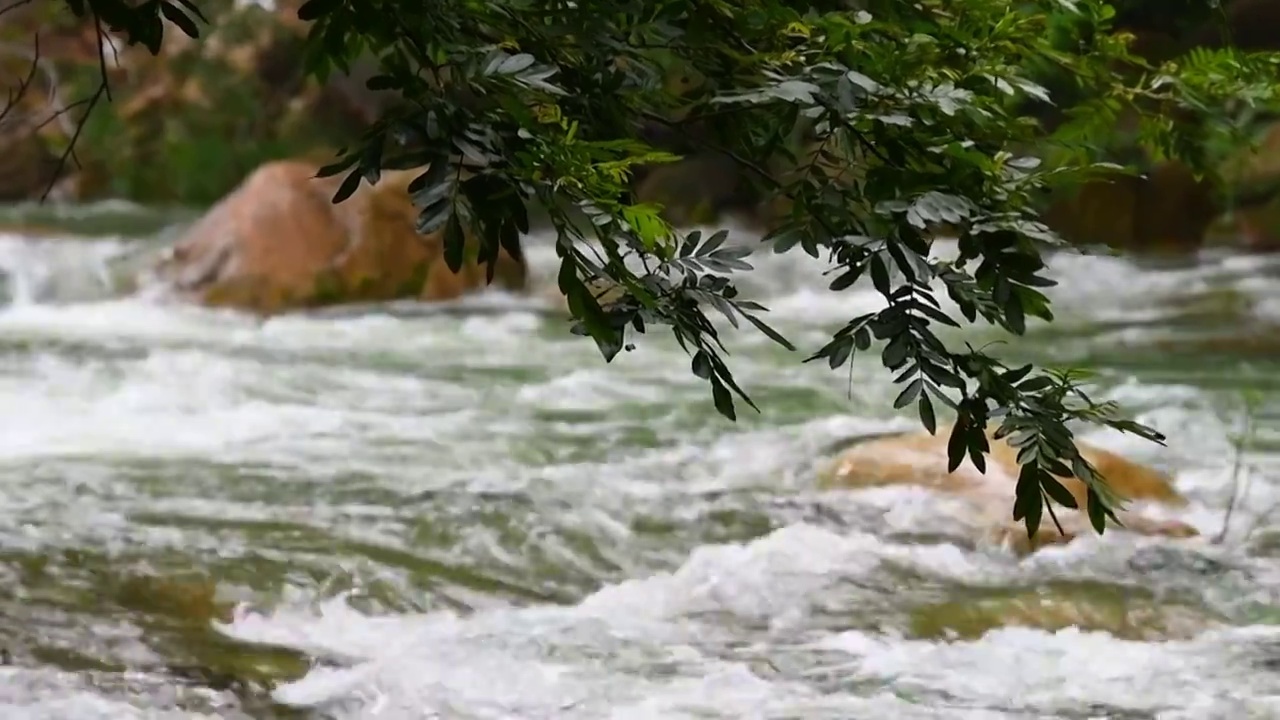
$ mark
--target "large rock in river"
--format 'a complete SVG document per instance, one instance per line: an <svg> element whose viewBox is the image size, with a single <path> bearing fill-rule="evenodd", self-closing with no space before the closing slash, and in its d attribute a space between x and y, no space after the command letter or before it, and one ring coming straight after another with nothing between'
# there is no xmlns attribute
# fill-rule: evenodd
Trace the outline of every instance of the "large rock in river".
<svg viewBox="0 0 1280 720"><path fill-rule="evenodd" d="M1002 440L991 439L985 474L981 472L967 458L955 472L947 472L949 427L931 435L923 431L874 437L855 444L840 455L821 480L827 488L859 488L894 485L921 486L966 497L977 505L983 523L997 542L1008 543L1021 555L1043 545L1067 543L1079 534L1094 533L1085 513L1053 506L1065 533L1060 533L1046 511L1034 541L1028 540L1024 526L1011 520L1019 469L1015 449ZM1186 503L1166 474L1077 440L1077 447L1116 492L1129 501L1157 503L1172 507L1184 507ZM1160 520L1128 508L1115 512L1128 531L1149 535L1189 538L1199 534L1193 527L1175 520ZM1073 496L1079 508L1087 508L1087 487L1077 477L1058 478Z"/></svg>
<svg viewBox="0 0 1280 720"><path fill-rule="evenodd" d="M1219 210L1211 184L1195 176L1191 169L1182 163L1170 161L1157 164L1140 176L1117 173L1088 181L1080 187L1057 195L1044 214L1044 221L1069 242L1086 245L1105 245L1128 251L1146 254L1183 254L1197 251L1204 243L1206 234Z"/></svg>
<svg viewBox="0 0 1280 720"><path fill-rule="evenodd" d="M344 176L316 179L317 165L300 161L279 161L262 165L195 223L154 268L155 277L184 299L210 306L230 307L266 314L309 307L400 299L449 300L486 286L485 267L476 262L473 247L459 274L451 272L444 261L442 233L420 236L413 227L417 214L406 189L421 170L386 171L375 187L362 182L359 190L338 205L330 202ZM528 275L523 261L501 253L493 284L506 289L523 290Z"/></svg>

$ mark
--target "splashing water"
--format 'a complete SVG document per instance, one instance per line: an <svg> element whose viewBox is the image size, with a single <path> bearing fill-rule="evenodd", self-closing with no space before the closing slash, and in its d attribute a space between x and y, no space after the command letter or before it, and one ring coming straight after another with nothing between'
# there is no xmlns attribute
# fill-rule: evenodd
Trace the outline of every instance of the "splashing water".
<svg viewBox="0 0 1280 720"><path fill-rule="evenodd" d="M1279 715L1280 525L1269 511L1280 499L1280 362L1250 339L1275 332L1278 262L1220 254L1178 267L1145 267L1117 258L1061 256L1052 260L1058 321L1008 348L1031 361L1083 363L1098 371L1103 395L1117 399L1171 438L1168 449L1103 431L1086 439L1170 471L1192 504L1178 516L1214 536L1232 497L1240 392L1259 394L1244 471L1248 486L1223 544L1106 534L1020 560L968 542L971 514L962 501L911 488L819 493L813 476L826 447L853 435L917 425L890 409L895 390L874 356L832 374L748 331L731 332L732 368L764 412L724 422L674 342L654 332L609 365L537 298L481 297L463 304L489 310L469 315L402 303L260 319L149 301L132 293L131 279L158 241L124 235L98 240L0 235L7 304L0 312L0 660L0 716L7 718L662 718L1269 718ZM768 319L806 352L816 348L841 321L880 304L872 293L828 293L816 260L759 253L743 288L772 309ZM536 273L553 278L555 257L545 238L532 237L530 254ZM1065 606L1075 613L1057 624L1033 621ZM980 327L955 337L985 342L1000 336Z"/></svg>

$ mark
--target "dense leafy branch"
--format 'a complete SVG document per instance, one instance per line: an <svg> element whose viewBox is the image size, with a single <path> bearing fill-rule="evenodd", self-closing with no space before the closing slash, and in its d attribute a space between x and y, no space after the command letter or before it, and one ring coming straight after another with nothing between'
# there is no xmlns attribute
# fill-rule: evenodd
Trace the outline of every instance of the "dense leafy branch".
<svg viewBox="0 0 1280 720"><path fill-rule="evenodd" d="M1016 5L995 0L965 3L868 1L858 10L836 3L684 1L616 2L516 0L436 3L419 8L400 3L309 0L299 15L316 21L312 34L320 71L362 47L379 52L385 73L369 85L401 90L409 104L368 133L361 148L322 172L350 171L335 201L377 177L388 149L429 167L413 188L424 233L443 228L457 266L465 228L479 231L483 256L492 258L527 228L526 203L548 207L558 232L559 280L581 333L593 337L607 360L627 346L628 333L666 324L692 359L692 371L710 382L717 409L733 419L736 397L751 403L726 366L718 331L703 311L712 307L736 325L742 317L789 349L791 344L757 317L765 308L739 298L731 273L749 269L747 248L725 247L726 234L676 233L651 206L632 202L627 180L637 166L674 160L640 140L642 124L700 122L702 146L734 157L766 194L790 208L765 239L779 253L799 249L834 263L833 291L845 290L867 276L887 307L851 320L811 357L836 369L880 342L880 361L896 374L898 408L914 405L925 427L935 432L937 402L956 413L948 451L953 470L967 457L982 470L991 437L1010 441L1022 467L1014 513L1034 535L1046 507L1076 503L1054 476L1076 475L1089 486L1089 517L1100 532L1119 501L1075 448L1069 421L1095 422L1162 442L1157 432L1121 418L1115 404L1094 402L1081 388L1079 374L1006 367L981 349L951 349L933 328L961 326L935 295L942 289L967 322L982 320L1022 335L1030 317L1051 320L1042 253L1065 245L1035 217L1038 200L1052 188L1118 167L1091 161L1092 148L1124 109L1143 108L1144 141L1154 156L1184 157L1201 167L1199 125L1169 120L1210 116L1226 103L1273 103L1275 59L1223 51L1197 53L1186 64L1152 67L1129 55L1123 36L1107 32L1113 9L1097 0L1050 0ZM1055 66L1088 90L1075 115L1051 138L1017 109L1026 98L1051 104L1050 94L1024 71L1038 64ZM1065 14L1080 32L1070 52L1052 44L1046 23ZM702 82L683 94L670 91L662 81L671 66L696 69ZM957 258L934 258L933 236L943 229L959 238ZM602 282L618 290L603 304L592 290ZM585 230L563 209L565 200L588 218ZM1027 147L1045 148L1051 164L1020 152ZM777 173L780 157L792 170Z"/></svg>
<svg viewBox="0 0 1280 720"><path fill-rule="evenodd" d="M732 273L750 270L750 248L727 245L727 233L678 232L664 220L658 206L636 202L629 189L636 170L680 159L644 140L654 123L685 131L690 143L734 158L779 216L764 240L779 254L797 249L833 263L831 290L846 290L866 277L886 307L853 319L809 357L837 369L874 345L901 389L894 406L913 406L927 430L936 432L938 403L956 414L948 450L953 469L967 457L981 470L991 437L1009 440L1022 467L1014 513L1034 536L1046 508L1076 503L1053 476L1074 474L1089 486L1089 516L1100 533L1120 501L1075 448L1070 422L1100 423L1161 442L1158 432L1122 418L1115 404L1094 402L1082 389L1080 373L1007 367L982 349L950 346L935 330L983 320L1021 336L1030 318L1052 321L1042 255L1069 247L1036 219L1039 202L1052 189L1121 168L1094 160L1122 113L1138 112L1145 149L1154 157L1179 157L1204 170L1203 146L1225 107L1276 105L1276 58L1222 49L1155 66L1129 54L1125 35L1111 32L1114 8L1100 0L973 0L961 4L935 0L817 0L806 5L774 0L308 0L297 13L311 24L308 61L321 78L366 51L379 58L381 73L367 82L370 89L399 91L403 99L321 175L346 174L333 200L340 201L390 167L425 167L410 187L421 233L443 232L449 267L460 268L471 235L491 273L501 249L518 255L532 205L547 210L557 231L558 283L577 322L573 331L593 338L607 361L630 346L629 337L656 325L667 326L711 389L716 409L734 419L736 399L752 402L732 376L710 307L737 326L743 319L789 350L795 347L759 317L766 309L739 296ZM137 5L111 0L66 0L156 52L162 14L193 36L178 6L153 0ZM1053 105L1055 98L1030 72L1049 67L1074 88L1064 121L1050 133L1024 112L1028 102ZM941 233L959 239L956 257L937 258L933 239ZM673 72L694 78L678 90L667 81Z"/></svg>

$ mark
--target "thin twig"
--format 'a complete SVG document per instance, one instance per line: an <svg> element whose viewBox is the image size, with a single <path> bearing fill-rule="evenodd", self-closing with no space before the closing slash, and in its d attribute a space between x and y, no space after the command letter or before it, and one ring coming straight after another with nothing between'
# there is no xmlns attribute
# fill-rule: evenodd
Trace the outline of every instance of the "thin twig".
<svg viewBox="0 0 1280 720"><path fill-rule="evenodd" d="M67 147L63 152L45 190L40 197L41 202L47 199L55 186L58 179L65 169L68 158L73 156L75 146L87 122L88 118L104 94L108 94L108 83L104 80L99 85L92 96L88 99L86 109L79 121Z"/></svg>
<svg viewBox="0 0 1280 720"><path fill-rule="evenodd" d="M55 121L59 121L67 135L72 135L75 129L75 125L65 118L72 110L89 102L91 98L84 98L61 108L39 123L32 128L36 132Z"/></svg>
<svg viewBox="0 0 1280 720"><path fill-rule="evenodd" d="M87 107L79 120L67 146L59 158L58 163L40 200L42 202L47 199L63 172L69 158L73 158L76 145L93 110L104 95L110 103L112 99L106 60L106 47L103 41L107 36L100 19L95 13L94 22L97 33L97 45L100 74L100 82L97 88L87 102ZM109 44L114 50L114 43Z"/></svg>
<svg viewBox="0 0 1280 720"><path fill-rule="evenodd" d="M16 109L33 82L37 69L37 62L32 62L27 75L24 79L19 80L17 87L9 90L6 105L0 109L0 126L2 126L8 115ZM35 41L35 49L36 57L39 58L38 34Z"/></svg>
<svg viewBox="0 0 1280 720"><path fill-rule="evenodd" d="M37 69L42 73L48 86L47 103L55 110L51 116L38 124L34 129L38 130L54 120L58 120L62 125L63 133L70 135L74 130L74 126L62 118L69 107L63 102L61 94L61 81L54 64L42 56L40 50L40 35L36 32L31 49L0 41L0 54L7 54L27 58L31 64L31 70L26 84L29 85L32 77Z"/></svg>
<svg viewBox="0 0 1280 720"><path fill-rule="evenodd" d="M1065 537L1066 533L1055 511L1050 497L1047 492L1041 487L1040 491L1045 508L1047 509L1051 519L1059 534Z"/></svg>
<svg viewBox="0 0 1280 720"><path fill-rule="evenodd" d="M94 22L97 35L97 44L101 81L100 90L104 90L109 103L113 101L109 85L109 80L104 47L104 42L111 47L117 66L119 65L119 58L115 42L103 28L101 20L95 13Z"/></svg>
<svg viewBox="0 0 1280 720"><path fill-rule="evenodd" d="M1232 491L1224 517L1222 528L1212 541L1216 544L1221 544L1225 539L1230 527L1233 516L1239 500L1244 493L1241 480L1242 476L1246 478L1252 473L1244 473L1245 467L1245 455L1253 430L1253 406L1246 396L1245 401L1245 410L1243 420L1244 425L1238 440L1232 442L1234 453L1231 477L1232 485Z"/></svg>
<svg viewBox="0 0 1280 720"><path fill-rule="evenodd" d="M31 4L34 0L17 0L4 7L0 8L0 16L2 16L9 12L26 5Z"/></svg>

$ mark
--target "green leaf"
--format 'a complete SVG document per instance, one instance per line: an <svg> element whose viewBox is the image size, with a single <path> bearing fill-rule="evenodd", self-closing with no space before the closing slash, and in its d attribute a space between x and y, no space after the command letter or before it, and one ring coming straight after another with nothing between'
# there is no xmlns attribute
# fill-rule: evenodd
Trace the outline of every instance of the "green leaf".
<svg viewBox="0 0 1280 720"><path fill-rule="evenodd" d="M959 418L952 428L947 447L948 463L948 473L954 473L964 461L968 444L966 436L968 426Z"/></svg>
<svg viewBox="0 0 1280 720"><path fill-rule="evenodd" d="M907 335L900 335L895 337L887 344L882 352L882 362L884 366L895 371L905 363L910 352L910 347Z"/></svg>
<svg viewBox="0 0 1280 720"><path fill-rule="evenodd" d="M495 69L496 74L509 75L515 75L529 68L535 63L535 59L532 55L525 53L520 53L506 58L499 63Z"/></svg>
<svg viewBox="0 0 1280 720"><path fill-rule="evenodd" d="M858 266L849 269L830 283L829 289L833 291L842 291L853 285L861 277L863 270L863 266Z"/></svg>
<svg viewBox="0 0 1280 720"><path fill-rule="evenodd" d="M712 368L710 359L704 351L699 350L692 358L692 370L695 375L700 378L706 380L710 379L712 375Z"/></svg>
<svg viewBox="0 0 1280 720"><path fill-rule="evenodd" d="M177 0L188 12L207 24L209 21L196 4L190 0Z"/></svg>
<svg viewBox="0 0 1280 720"><path fill-rule="evenodd" d="M451 272L455 274L460 273L464 261L466 240L460 219L456 213L451 213L444 226L443 249L443 255L446 265Z"/></svg>
<svg viewBox="0 0 1280 720"><path fill-rule="evenodd" d="M383 142L382 136L377 136L369 141L361 158L360 163L362 174L370 186L376 185L381 177Z"/></svg>
<svg viewBox="0 0 1280 720"><path fill-rule="evenodd" d="M337 174L355 165L359 161L359 156L355 154L349 154L338 162L322 166L318 170L315 177L320 178L329 177Z"/></svg>
<svg viewBox="0 0 1280 720"><path fill-rule="evenodd" d="M894 409L900 409L913 402L920 396L923 388L923 380L917 379L908 384L900 393L894 401Z"/></svg>
<svg viewBox="0 0 1280 720"><path fill-rule="evenodd" d="M932 435L936 435L937 425L933 406L927 394L921 394L918 404L918 410L921 421L926 430Z"/></svg>
<svg viewBox="0 0 1280 720"><path fill-rule="evenodd" d="M178 26L188 37L195 38L199 38L199 29L193 21L177 7L168 3L161 4L161 10L166 19Z"/></svg>
<svg viewBox="0 0 1280 720"><path fill-rule="evenodd" d="M1016 487L1016 497L1014 505L1014 520L1024 520L1029 539L1035 537L1042 519L1043 505L1038 478L1039 471L1032 465L1023 465L1020 472Z"/></svg>
<svg viewBox="0 0 1280 720"><path fill-rule="evenodd" d="M1103 508L1102 504L1096 492L1090 487L1087 493L1087 509L1090 522L1093 527L1098 534L1102 534L1105 532L1106 518L1107 513Z"/></svg>
<svg viewBox="0 0 1280 720"><path fill-rule="evenodd" d="M298 19L307 22L315 21L326 15L330 14L340 6L341 0L308 0L300 6L297 12Z"/></svg>
<svg viewBox="0 0 1280 720"><path fill-rule="evenodd" d="M828 355L829 367L834 370L838 368L844 364L850 357L854 349L854 344L852 338L848 337L844 337L835 341L829 346Z"/></svg>
<svg viewBox="0 0 1280 720"><path fill-rule="evenodd" d="M332 199L332 204L338 204L346 200L355 192L359 185L362 178L360 169L356 169L349 173L339 187Z"/></svg>
<svg viewBox="0 0 1280 720"><path fill-rule="evenodd" d="M758 318L745 312L739 313L774 342L782 346L791 351L795 351L797 348L781 334Z"/></svg>
<svg viewBox="0 0 1280 720"><path fill-rule="evenodd" d="M1010 330L1017 335L1024 335L1026 330L1025 319L1022 305L1019 298L1015 295L1011 295L1005 304L1004 308L1006 321Z"/></svg>
<svg viewBox="0 0 1280 720"><path fill-rule="evenodd" d="M376 75L369 78L365 81L366 88L372 91L381 91L401 89L403 84L394 76L382 74L384 75Z"/></svg>
<svg viewBox="0 0 1280 720"><path fill-rule="evenodd" d="M1032 393L1052 387L1056 384L1052 379L1046 376L1038 376L1029 379L1017 385L1018 390L1024 393Z"/></svg>
<svg viewBox="0 0 1280 720"><path fill-rule="evenodd" d="M871 275L874 287L883 295L887 297L891 294L891 290L888 269L882 254L878 253L871 257L870 263Z"/></svg>
<svg viewBox="0 0 1280 720"><path fill-rule="evenodd" d="M712 378L712 386L714 403L717 410L721 415L732 421L736 421L736 412L732 397L726 387L716 379Z"/></svg>

